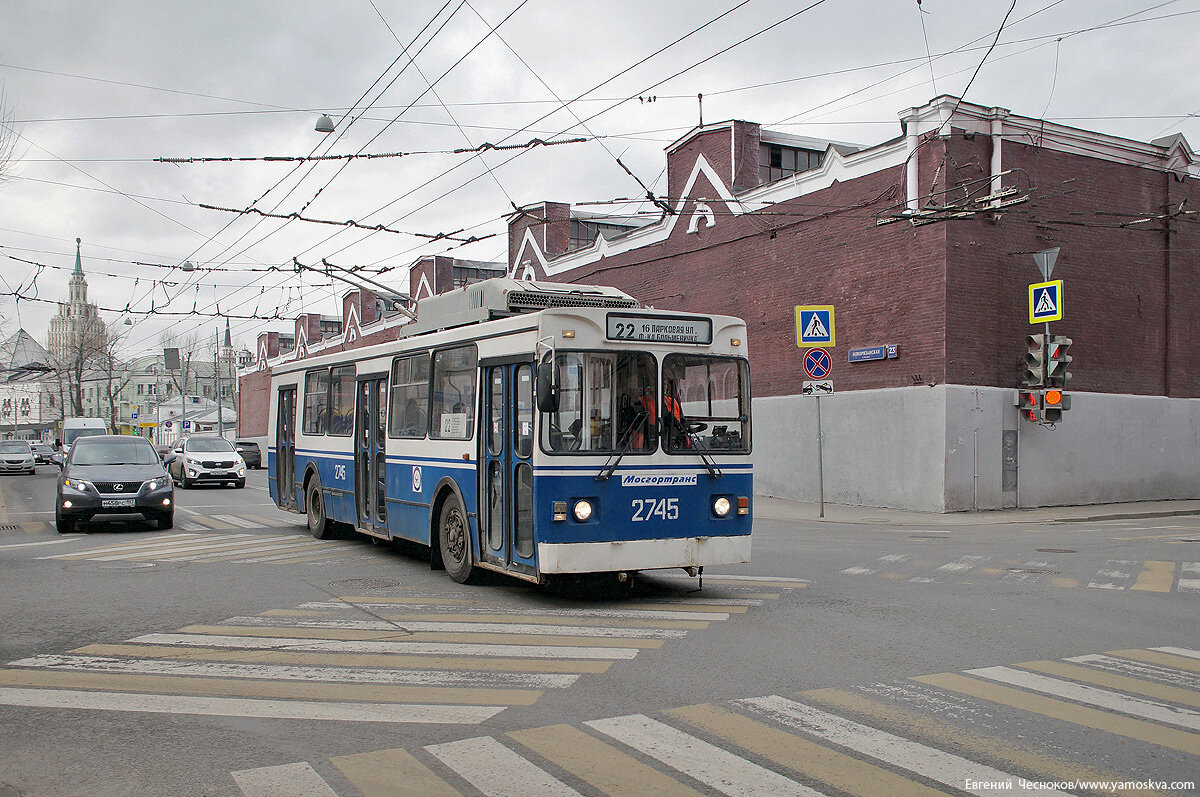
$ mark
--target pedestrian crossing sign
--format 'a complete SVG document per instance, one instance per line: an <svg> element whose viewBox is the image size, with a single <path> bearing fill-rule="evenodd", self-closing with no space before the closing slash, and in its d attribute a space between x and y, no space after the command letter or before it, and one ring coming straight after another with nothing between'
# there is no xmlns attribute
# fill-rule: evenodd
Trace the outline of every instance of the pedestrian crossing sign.
<svg viewBox="0 0 1200 797"><path fill-rule="evenodd" d="M1029 316L1031 324L1061 320L1063 316L1063 280L1058 280L1029 285Z"/></svg>
<svg viewBox="0 0 1200 797"><path fill-rule="evenodd" d="M804 348L835 345L834 312L834 307L830 305L814 305L810 306L795 306L797 341L797 347Z"/></svg>

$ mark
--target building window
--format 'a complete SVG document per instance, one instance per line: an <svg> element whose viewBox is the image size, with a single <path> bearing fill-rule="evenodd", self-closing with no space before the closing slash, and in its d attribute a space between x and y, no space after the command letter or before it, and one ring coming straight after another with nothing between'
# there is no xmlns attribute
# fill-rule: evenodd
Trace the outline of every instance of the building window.
<svg viewBox="0 0 1200 797"><path fill-rule="evenodd" d="M819 167L823 153L817 151L785 146L777 144L760 143L760 182L767 183L800 172Z"/></svg>
<svg viewBox="0 0 1200 797"><path fill-rule="evenodd" d="M572 251L590 246L601 232L612 234L621 234L629 231L629 227L601 222L580 220L582 219L572 218L570 224L568 251Z"/></svg>
<svg viewBox="0 0 1200 797"><path fill-rule="evenodd" d="M144 391L145 385L138 383L136 392L138 396L144 395Z"/></svg>

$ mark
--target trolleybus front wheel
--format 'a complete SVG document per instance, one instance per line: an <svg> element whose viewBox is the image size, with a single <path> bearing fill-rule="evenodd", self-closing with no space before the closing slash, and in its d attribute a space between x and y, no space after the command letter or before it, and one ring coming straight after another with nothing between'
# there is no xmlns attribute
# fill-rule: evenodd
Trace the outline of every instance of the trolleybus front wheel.
<svg viewBox="0 0 1200 797"><path fill-rule="evenodd" d="M447 574L457 583L468 583L474 574L474 569L471 563L469 532L469 523L465 512L457 496L451 495L443 502L439 516L438 532L441 557Z"/></svg>

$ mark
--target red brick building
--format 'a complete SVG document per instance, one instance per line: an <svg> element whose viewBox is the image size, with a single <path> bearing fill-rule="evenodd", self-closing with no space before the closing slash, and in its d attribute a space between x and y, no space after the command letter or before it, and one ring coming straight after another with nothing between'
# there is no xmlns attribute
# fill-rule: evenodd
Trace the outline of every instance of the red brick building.
<svg viewBox="0 0 1200 797"><path fill-rule="evenodd" d="M555 202L528 205L509 222L509 273L524 278L613 285L655 308L730 313L748 321L755 407L757 486L762 494L816 500L815 403L800 394L805 376L796 342L794 306L816 304L836 308L835 395L823 398L825 500L936 511L1198 496L1200 489L1200 312L1200 197L1195 196L1200 163L1180 135L1145 144L942 97L900 113L899 137L865 148L777 133L745 121L722 122L691 131L668 147L666 205L672 211L650 219L596 218ZM1064 316L1052 329L1073 339L1072 409L1055 429L1020 421L1013 402L1029 324L1028 284L1043 281L1030 254L1059 246L1053 279L1062 279ZM897 347L894 359L851 363L847 351L887 344ZM412 270L435 293L437 263L422 263Z"/></svg>

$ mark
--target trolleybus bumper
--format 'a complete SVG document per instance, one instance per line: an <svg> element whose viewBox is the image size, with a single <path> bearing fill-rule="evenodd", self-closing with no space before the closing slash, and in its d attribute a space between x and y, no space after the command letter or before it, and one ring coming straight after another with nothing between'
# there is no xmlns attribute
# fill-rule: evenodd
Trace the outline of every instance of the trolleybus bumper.
<svg viewBox="0 0 1200 797"><path fill-rule="evenodd" d="M727 537L702 537L581 543L538 543L538 563L542 574L568 573L591 573L705 566L749 562L751 552L751 537L746 535Z"/></svg>

